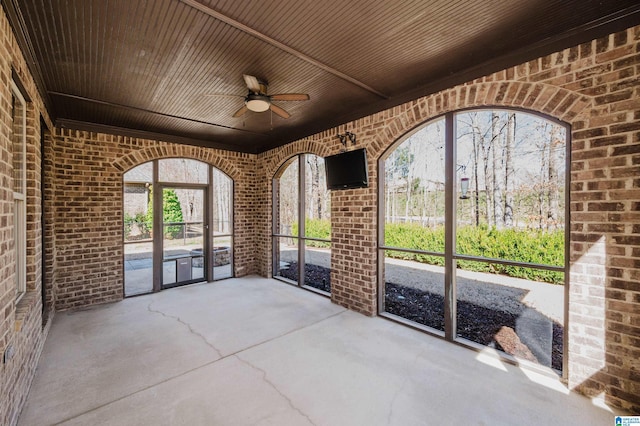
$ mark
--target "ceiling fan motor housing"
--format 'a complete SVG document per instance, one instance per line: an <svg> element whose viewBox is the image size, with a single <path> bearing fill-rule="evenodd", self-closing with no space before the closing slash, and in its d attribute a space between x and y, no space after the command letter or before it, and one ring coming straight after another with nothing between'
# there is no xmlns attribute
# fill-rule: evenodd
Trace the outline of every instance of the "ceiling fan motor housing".
<svg viewBox="0 0 640 426"><path fill-rule="evenodd" d="M269 96L259 94L249 93L245 99L245 104L248 109L255 112L264 112L268 110L270 106L270 100Z"/></svg>

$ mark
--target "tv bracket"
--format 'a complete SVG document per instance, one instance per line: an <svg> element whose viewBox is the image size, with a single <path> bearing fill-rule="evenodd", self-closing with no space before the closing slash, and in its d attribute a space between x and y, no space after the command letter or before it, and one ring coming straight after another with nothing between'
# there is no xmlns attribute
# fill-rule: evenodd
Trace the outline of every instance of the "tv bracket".
<svg viewBox="0 0 640 426"><path fill-rule="evenodd" d="M340 140L344 147L345 152L346 151L348 144L347 139L351 142L352 146L356 144L356 135L353 133L347 131L343 134L338 134L337 136Z"/></svg>

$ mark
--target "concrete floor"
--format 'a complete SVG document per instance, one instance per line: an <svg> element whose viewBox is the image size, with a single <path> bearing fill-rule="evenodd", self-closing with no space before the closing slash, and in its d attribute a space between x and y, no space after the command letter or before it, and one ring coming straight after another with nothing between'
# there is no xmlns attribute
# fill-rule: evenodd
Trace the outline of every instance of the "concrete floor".
<svg viewBox="0 0 640 426"><path fill-rule="evenodd" d="M614 414L599 403L569 392L554 375L535 372L502 362L490 354L478 353L381 318L369 318L341 308L323 297L274 280L252 277L184 287L79 311L56 314L27 402L20 419L20 425L310 425L579 425L612 425Z"/></svg>

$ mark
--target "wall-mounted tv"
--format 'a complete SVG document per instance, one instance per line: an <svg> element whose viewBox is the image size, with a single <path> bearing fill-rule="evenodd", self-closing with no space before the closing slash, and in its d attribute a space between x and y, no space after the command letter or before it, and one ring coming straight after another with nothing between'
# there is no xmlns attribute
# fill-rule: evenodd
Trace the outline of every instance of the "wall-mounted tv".
<svg viewBox="0 0 640 426"><path fill-rule="evenodd" d="M363 148L358 150L349 151L334 155L325 157L325 165L327 189L343 189L368 187L368 172L367 165L366 150Z"/></svg>

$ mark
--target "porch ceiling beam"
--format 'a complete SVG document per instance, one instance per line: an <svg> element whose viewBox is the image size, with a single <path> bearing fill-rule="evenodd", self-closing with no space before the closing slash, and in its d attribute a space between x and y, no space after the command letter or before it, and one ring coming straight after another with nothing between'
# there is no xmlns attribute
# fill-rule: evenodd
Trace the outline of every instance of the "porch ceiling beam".
<svg viewBox="0 0 640 426"><path fill-rule="evenodd" d="M70 99L78 100L99 105L136 111L154 115L158 115L167 118L177 119L199 124L203 124L240 132L249 133L258 136L264 136L263 134L244 129L232 127L201 120L165 113L129 105L121 104L75 95L53 91L49 91L48 94L55 96L64 97Z"/></svg>
<svg viewBox="0 0 640 426"><path fill-rule="evenodd" d="M334 75L348 82L358 86L378 96L383 99L387 99L390 97L382 93L363 82L356 79L334 68L311 57L277 40L223 14L195 0L180 0L185 4L198 10L239 30L244 32L265 42L302 60L310 64Z"/></svg>

